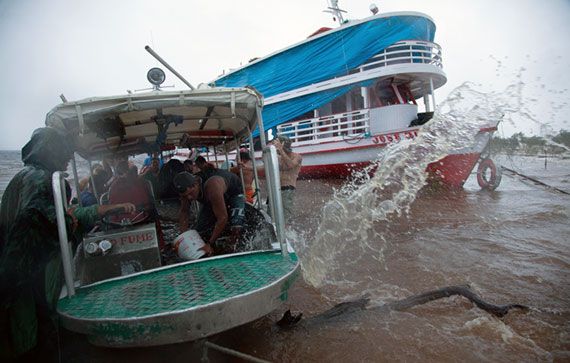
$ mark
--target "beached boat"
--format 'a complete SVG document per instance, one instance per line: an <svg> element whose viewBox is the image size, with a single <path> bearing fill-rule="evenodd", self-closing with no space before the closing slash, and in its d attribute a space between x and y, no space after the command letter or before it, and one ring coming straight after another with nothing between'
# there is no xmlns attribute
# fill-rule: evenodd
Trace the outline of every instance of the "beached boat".
<svg viewBox="0 0 570 363"><path fill-rule="evenodd" d="M335 29L321 28L305 40L224 74L210 83L217 86L254 86L265 98L264 117L266 130L273 129L272 133L291 137L293 150L302 155L304 161L299 177L312 178L345 177L377 160L387 145L416 137L422 130L422 126L432 118L436 104L434 91L445 84L447 79L443 70L441 46L434 42L436 23L428 16L418 12L377 13L377 8L370 7L374 15L361 20L345 21L336 1L332 1L329 8L341 25ZM485 151L499 120L489 120L489 124L482 128L471 144L429 165L427 169L433 181L452 187L461 187ZM480 169L488 169L491 161L487 161ZM491 171L497 172L493 164Z"/></svg>
<svg viewBox="0 0 570 363"><path fill-rule="evenodd" d="M64 222L65 190L61 173L55 173L53 179L66 284L57 307L62 325L67 329L84 334L96 345L115 347L151 346L204 338L262 317L279 307L287 298L288 289L299 273L299 260L284 236L284 223L281 205L277 159L274 147L264 147L268 192L273 207L271 219L255 206L246 207L246 213L255 216L246 241L238 252L165 265L160 251L158 233L154 222L133 225L123 219L119 228L108 228L87 234L74 255L69 245ZM247 88L217 88L169 92L157 91L61 103L48 113L46 121L47 126L63 129L72 135L77 154L89 161L100 160L106 155L121 156L143 154L181 147L193 148L206 146L225 154L251 140L251 130L263 129L261 95L254 90Z"/></svg>

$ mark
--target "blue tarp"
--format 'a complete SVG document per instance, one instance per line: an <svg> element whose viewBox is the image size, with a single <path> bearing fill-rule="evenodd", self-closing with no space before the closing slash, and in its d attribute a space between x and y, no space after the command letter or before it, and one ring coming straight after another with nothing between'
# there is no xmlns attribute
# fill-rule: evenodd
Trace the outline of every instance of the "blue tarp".
<svg viewBox="0 0 570 363"><path fill-rule="evenodd" d="M348 71L357 67L390 45L403 40L418 40L433 41L435 32L435 24L426 17L407 15L383 18L375 18L353 26L345 25L345 28L304 43L252 64L213 82L214 86L234 87L253 86L266 98L325 80L345 75ZM351 89L355 85L351 85L269 105L263 110L264 124L266 130L327 103Z"/></svg>

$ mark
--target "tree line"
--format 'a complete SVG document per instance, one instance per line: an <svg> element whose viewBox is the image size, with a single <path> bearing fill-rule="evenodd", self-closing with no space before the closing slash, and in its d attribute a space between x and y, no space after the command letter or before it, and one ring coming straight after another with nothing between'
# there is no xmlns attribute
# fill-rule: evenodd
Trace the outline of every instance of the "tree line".
<svg viewBox="0 0 570 363"><path fill-rule="evenodd" d="M527 136L521 132L516 133L507 138L503 138L494 136L490 144L491 151L494 153L505 153L510 154L517 153L538 155L539 154L560 154L570 152L570 131L562 130L557 135L544 137L536 136Z"/></svg>

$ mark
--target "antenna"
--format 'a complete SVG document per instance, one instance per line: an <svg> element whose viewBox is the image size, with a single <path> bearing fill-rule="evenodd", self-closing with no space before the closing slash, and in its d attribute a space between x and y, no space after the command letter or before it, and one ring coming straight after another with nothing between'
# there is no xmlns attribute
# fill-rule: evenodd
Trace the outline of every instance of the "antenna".
<svg viewBox="0 0 570 363"><path fill-rule="evenodd" d="M330 5L324 12L329 13L333 15L333 20L338 20L340 26L341 25L345 23L342 13L346 13L346 11L339 8L338 5L338 0L330 0L328 1Z"/></svg>

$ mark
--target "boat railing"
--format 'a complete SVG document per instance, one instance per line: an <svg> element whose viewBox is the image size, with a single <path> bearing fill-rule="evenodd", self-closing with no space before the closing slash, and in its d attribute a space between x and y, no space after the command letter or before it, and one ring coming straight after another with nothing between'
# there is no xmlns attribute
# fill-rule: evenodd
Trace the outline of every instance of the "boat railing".
<svg viewBox="0 0 570 363"><path fill-rule="evenodd" d="M411 40L407 40L393 44L374 56L369 60L351 73L357 73L377 68L400 64L430 64L442 68L442 52L441 47L437 44L432 42Z"/></svg>
<svg viewBox="0 0 570 363"><path fill-rule="evenodd" d="M349 137L358 137L370 132L370 118L369 109L352 111L297 121L287 123L277 126L277 131L279 135L283 135L289 137L296 146L315 143L315 141L332 141L343 140Z"/></svg>
<svg viewBox="0 0 570 363"><path fill-rule="evenodd" d="M65 283L67 290L67 296L72 296L75 294L74 281L74 274L72 262L72 257L71 244L68 238L65 217L65 213L67 206L65 183L62 172L56 171L52 176L52 187L53 191L59 239L63 266Z"/></svg>

